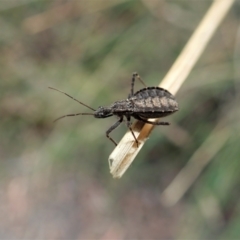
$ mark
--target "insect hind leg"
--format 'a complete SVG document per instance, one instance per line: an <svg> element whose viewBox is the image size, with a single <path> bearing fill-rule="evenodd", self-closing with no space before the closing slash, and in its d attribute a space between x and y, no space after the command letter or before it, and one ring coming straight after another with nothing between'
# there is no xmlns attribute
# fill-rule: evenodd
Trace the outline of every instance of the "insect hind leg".
<svg viewBox="0 0 240 240"><path fill-rule="evenodd" d="M134 87L136 77L146 88L147 86L146 85L140 77L138 73L136 72L135 71L132 75L131 90L130 95L129 93L129 98L134 95Z"/></svg>
<svg viewBox="0 0 240 240"><path fill-rule="evenodd" d="M117 143L108 135L121 124L123 120L123 117L119 117L121 118L106 131L106 137L110 140L117 146Z"/></svg>
<svg viewBox="0 0 240 240"><path fill-rule="evenodd" d="M170 123L168 122L153 122L149 121L146 119L142 118L139 116L134 116L134 118L143 122L154 125L170 125Z"/></svg>

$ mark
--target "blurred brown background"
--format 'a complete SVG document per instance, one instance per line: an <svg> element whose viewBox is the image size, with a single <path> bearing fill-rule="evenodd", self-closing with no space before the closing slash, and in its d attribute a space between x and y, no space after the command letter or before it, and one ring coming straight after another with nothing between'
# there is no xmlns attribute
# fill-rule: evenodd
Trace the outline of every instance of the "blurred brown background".
<svg viewBox="0 0 240 240"><path fill-rule="evenodd" d="M64 114L90 111L62 94L49 90L48 85L61 89L94 108L128 97L132 72L137 71L148 86L158 85L173 63L211 4L208 0L199 1L123 0L57 0L53 1L43 0L2 0L0 6L0 138L0 239L239 239L240 235L240 195L239 100L240 5L238 0L224 20L192 72L176 96L180 105L180 111L166 119L172 126L155 128L150 138L128 171L121 180L111 179L107 159L114 146L105 136L105 131L115 122L115 118L97 120L90 116L82 116L67 118L53 124L53 120ZM128 128L123 124L111 135L119 141ZM137 82L137 88L143 87Z"/></svg>

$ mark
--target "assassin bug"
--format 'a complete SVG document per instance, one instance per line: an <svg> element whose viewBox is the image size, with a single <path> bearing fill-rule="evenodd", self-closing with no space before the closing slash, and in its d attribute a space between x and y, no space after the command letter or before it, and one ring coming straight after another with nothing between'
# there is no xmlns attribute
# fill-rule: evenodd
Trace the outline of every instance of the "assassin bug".
<svg viewBox="0 0 240 240"><path fill-rule="evenodd" d="M95 112L93 113L82 113L70 114L59 117L54 121L67 117L81 115L92 115L96 118L105 118L110 117L114 115L120 119L116 123L111 126L106 132L106 137L109 139L117 146L117 144L109 135L112 131L120 125L125 117L127 121L127 125L133 136L138 147L138 142L132 130L130 121L132 117L145 123L156 125L171 125L167 122L152 122L147 119L150 118L159 118L167 116L177 111L178 111L178 104L174 97L171 93L164 89L159 87L147 87L146 86L138 74L139 73L133 73L132 77L131 86L131 90L129 95L127 99L117 101L110 105L105 107L101 106L96 110L83 103L66 93L54 88L50 87L49 88L57 91L62 93L76 101L82 105ZM134 84L136 77L146 87L142 89L134 93Z"/></svg>

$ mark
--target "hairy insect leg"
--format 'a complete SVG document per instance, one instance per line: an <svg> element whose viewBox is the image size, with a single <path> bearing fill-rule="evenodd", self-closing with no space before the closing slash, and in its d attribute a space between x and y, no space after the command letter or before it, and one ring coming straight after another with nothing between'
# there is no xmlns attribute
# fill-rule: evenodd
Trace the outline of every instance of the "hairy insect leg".
<svg viewBox="0 0 240 240"><path fill-rule="evenodd" d="M137 145L138 148L138 141L131 127L131 122L130 121L131 117L129 116L125 118L127 118L127 126L131 132L134 138Z"/></svg>
<svg viewBox="0 0 240 240"><path fill-rule="evenodd" d="M146 119L139 117L141 116L135 116L134 114L134 118L143 122L148 123L154 125L170 125L170 123L168 122L153 122L149 121Z"/></svg>
<svg viewBox="0 0 240 240"><path fill-rule="evenodd" d="M147 86L146 85L140 77L138 73L136 72L134 72L132 76L131 89L131 93L130 91L129 97L133 96L134 94L134 85L136 77L146 88Z"/></svg>
<svg viewBox="0 0 240 240"><path fill-rule="evenodd" d="M119 117L121 118L106 131L106 137L109 139L117 146L117 144L109 135L110 133L122 123L123 119L123 117Z"/></svg>

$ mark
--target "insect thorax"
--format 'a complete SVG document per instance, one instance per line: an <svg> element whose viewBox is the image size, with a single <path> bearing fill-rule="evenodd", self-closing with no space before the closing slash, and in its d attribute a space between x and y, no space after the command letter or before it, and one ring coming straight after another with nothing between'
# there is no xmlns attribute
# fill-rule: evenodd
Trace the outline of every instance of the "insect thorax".
<svg viewBox="0 0 240 240"><path fill-rule="evenodd" d="M113 115L111 107L104 107L100 106L94 113L94 117L97 118L105 118L109 117Z"/></svg>

